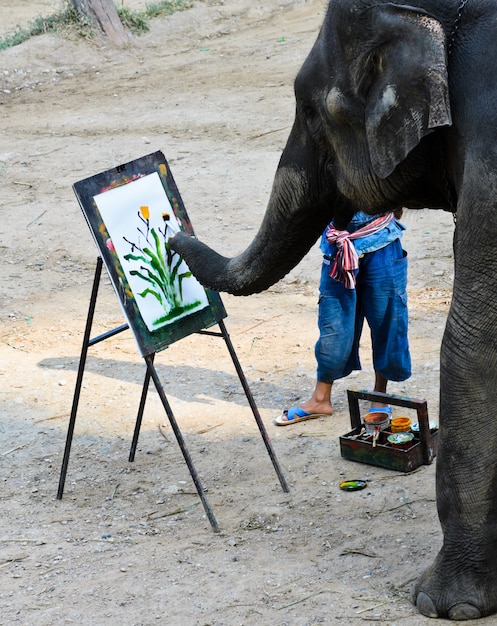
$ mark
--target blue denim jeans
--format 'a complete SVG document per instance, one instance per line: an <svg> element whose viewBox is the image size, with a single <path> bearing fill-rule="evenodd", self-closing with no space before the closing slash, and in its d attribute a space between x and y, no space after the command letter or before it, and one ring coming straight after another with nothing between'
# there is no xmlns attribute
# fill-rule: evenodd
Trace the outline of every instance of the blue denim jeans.
<svg viewBox="0 0 497 626"><path fill-rule="evenodd" d="M346 289L344 285L329 276L330 261L324 258L321 275L318 320L320 335L315 347L318 381L329 383L348 375L354 370L361 369L359 354L359 344L365 318L370 328L374 369L388 380L401 381L411 377L411 362L408 341L407 278L407 254L402 248L401 241L397 239L383 248L363 255L359 261L359 268L356 273L356 289Z"/></svg>

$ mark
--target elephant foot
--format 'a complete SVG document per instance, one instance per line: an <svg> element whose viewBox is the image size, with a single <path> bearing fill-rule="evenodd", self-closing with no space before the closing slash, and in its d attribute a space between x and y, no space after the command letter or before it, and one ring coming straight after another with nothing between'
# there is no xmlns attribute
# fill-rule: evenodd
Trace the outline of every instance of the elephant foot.
<svg viewBox="0 0 497 626"><path fill-rule="evenodd" d="M454 620L462 620L477 619L483 616L480 611L475 605L467 603L461 603L455 605L448 610L447 615L448 618ZM415 602L420 613L428 617L433 618L441 617L432 599L424 592L419 592Z"/></svg>
<svg viewBox="0 0 497 626"><path fill-rule="evenodd" d="M481 618L497 612L497 571L478 572L469 570L467 561L463 563L451 561L445 557L442 551L431 568L424 572L412 588L411 592L412 600L421 614L431 618L447 618L453 620L468 620Z"/></svg>

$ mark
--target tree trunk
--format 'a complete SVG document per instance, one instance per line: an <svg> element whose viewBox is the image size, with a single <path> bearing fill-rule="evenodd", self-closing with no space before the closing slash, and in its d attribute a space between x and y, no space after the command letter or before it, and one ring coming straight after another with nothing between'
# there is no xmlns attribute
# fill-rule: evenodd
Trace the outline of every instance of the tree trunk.
<svg viewBox="0 0 497 626"><path fill-rule="evenodd" d="M113 0L72 0L73 5L78 14L83 16L89 19L96 30L101 34L105 36L117 47L124 47L130 43L130 33L125 29L120 20L115 6Z"/></svg>

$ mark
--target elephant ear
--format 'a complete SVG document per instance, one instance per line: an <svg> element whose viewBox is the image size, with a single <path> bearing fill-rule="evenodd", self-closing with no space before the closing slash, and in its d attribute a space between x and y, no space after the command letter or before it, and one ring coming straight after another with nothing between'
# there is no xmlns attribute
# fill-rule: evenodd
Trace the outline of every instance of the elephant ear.
<svg viewBox="0 0 497 626"><path fill-rule="evenodd" d="M372 25L375 43L368 59L366 71L366 83L367 87L365 112L367 140L373 169L379 177L386 178L407 156L423 137L438 127L451 125L445 40L444 30L438 21L417 9L389 4L371 9Z"/></svg>

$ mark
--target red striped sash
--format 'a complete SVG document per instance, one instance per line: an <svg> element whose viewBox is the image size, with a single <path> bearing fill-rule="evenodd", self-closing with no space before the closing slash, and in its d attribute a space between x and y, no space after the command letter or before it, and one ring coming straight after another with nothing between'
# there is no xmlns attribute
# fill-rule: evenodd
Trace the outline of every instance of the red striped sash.
<svg viewBox="0 0 497 626"><path fill-rule="evenodd" d="M381 216L351 234L346 230L340 231L336 229L330 224L329 228L326 232L326 239L331 244L335 244L337 248L335 257L331 265L330 272L330 276L336 280L343 283L347 289L355 289L355 275L354 270L358 269L359 265L359 259L352 241L353 240L373 235L392 222L395 218L392 211Z"/></svg>

